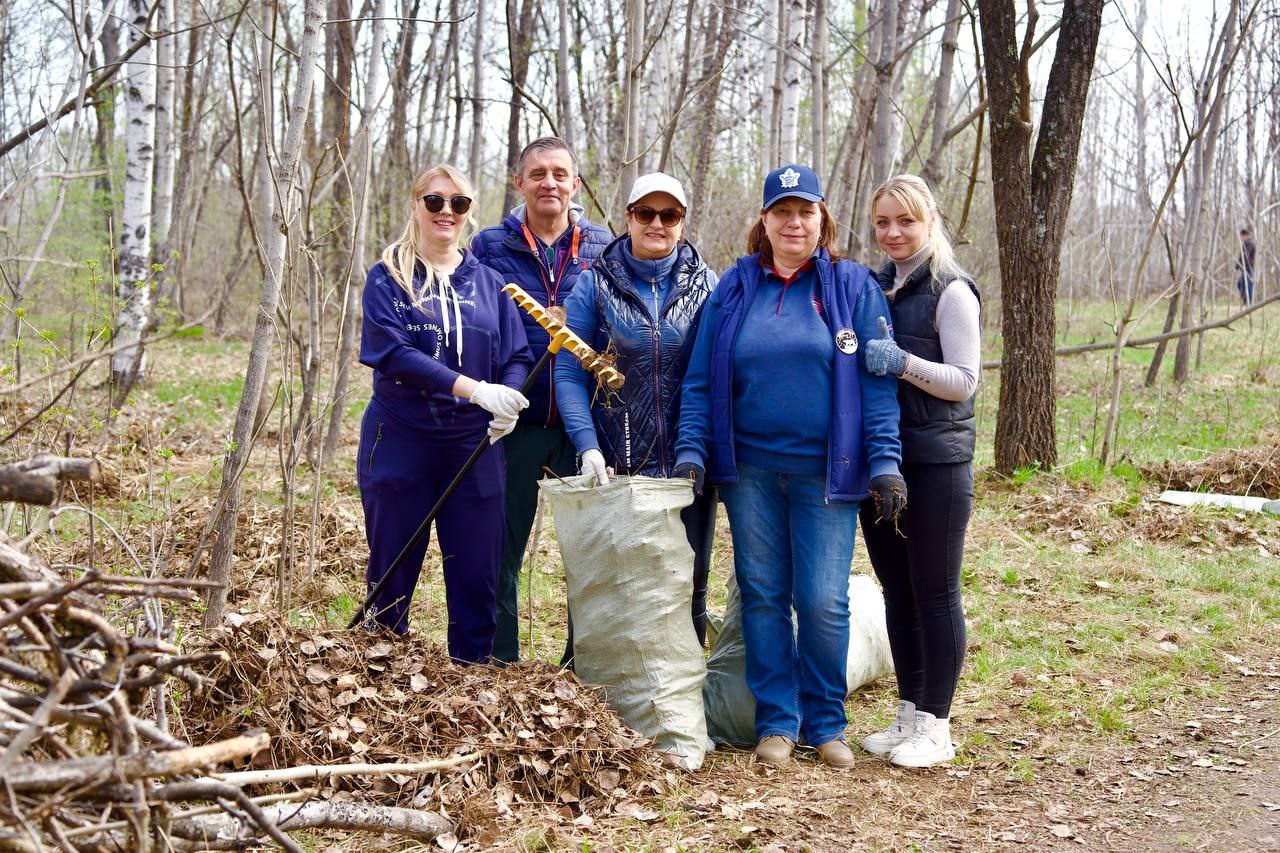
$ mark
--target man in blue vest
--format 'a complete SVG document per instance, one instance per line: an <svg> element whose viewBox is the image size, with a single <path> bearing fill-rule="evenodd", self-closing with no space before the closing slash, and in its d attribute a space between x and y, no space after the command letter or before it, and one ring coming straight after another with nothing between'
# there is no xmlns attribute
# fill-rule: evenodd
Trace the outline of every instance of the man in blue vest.
<svg viewBox="0 0 1280 853"><path fill-rule="evenodd" d="M520 155L513 182L525 199L498 225L484 229L473 239L472 250L478 261L500 273L506 282L517 284L563 321L565 304L579 274L597 258L613 238L608 229L588 222L582 207L572 201L580 186L576 157L563 139L545 136L528 144ZM563 477L578 472L576 452L560 420L554 397L553 368L543 372L527 395L529 402L514 431L503 440L507 466L505 539L497 590L497 627L493 655L496 661L513 662L519 659L517 592L521 561L536 510L538 482L545 467ZM527 314L521 314L534 359L540 358L548 347L549 335Z"/></svg>

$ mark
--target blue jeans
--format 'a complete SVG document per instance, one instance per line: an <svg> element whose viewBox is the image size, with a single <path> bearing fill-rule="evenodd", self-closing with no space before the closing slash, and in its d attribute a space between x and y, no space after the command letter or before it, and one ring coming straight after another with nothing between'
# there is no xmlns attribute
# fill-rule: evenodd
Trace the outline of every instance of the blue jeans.
<svg viewBox="0 0 1280 853"><path fill-rule="evenodd" d="M825 477L775 473L738 462L738 481L720 488L732 530L736 578L741 594L747 682L756 700L755 732L758 739L777 734L816 746L845 736L846 661L849 639L848 585L858 514L857 503L825 502Z"/></svg>

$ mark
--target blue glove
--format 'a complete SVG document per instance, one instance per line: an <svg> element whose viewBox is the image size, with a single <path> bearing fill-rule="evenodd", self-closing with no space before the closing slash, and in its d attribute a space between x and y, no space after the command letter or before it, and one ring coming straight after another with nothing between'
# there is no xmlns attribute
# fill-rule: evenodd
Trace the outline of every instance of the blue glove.
<svg viewBox="0 0 1280 853"><path fill-rule="evenodd" d="M898 346L892 338L886 319L882 315L878 320L880 338L872 340L866 344L865 362L867 370L874 375L883 376L890 374L900 377L906 369L907 353Z"/></svg>

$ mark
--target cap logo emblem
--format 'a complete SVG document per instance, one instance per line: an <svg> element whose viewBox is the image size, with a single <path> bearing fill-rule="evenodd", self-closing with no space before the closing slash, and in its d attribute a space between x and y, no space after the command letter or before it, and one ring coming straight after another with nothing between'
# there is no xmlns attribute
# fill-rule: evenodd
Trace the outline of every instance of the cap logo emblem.
<svg viewBox="0 0 1280 853"><path fill-rule="evenodd" d="M779 176L781 188L797 188L801 175L790 167Z"/></svg>

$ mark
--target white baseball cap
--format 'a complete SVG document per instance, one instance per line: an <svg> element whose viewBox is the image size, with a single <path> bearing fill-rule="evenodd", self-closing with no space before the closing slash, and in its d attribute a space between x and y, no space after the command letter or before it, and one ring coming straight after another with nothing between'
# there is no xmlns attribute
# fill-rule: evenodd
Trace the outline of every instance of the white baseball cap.
<svg viewBox="0 0 1280 853"><path fill-rule="evenodd" d="M682 184L673 176L660 172L655 172L638 177L632 186L627 205L630 206L649 194L657 192L666 193L674 197L681 206L687 209L688 204Z"/></svg>

